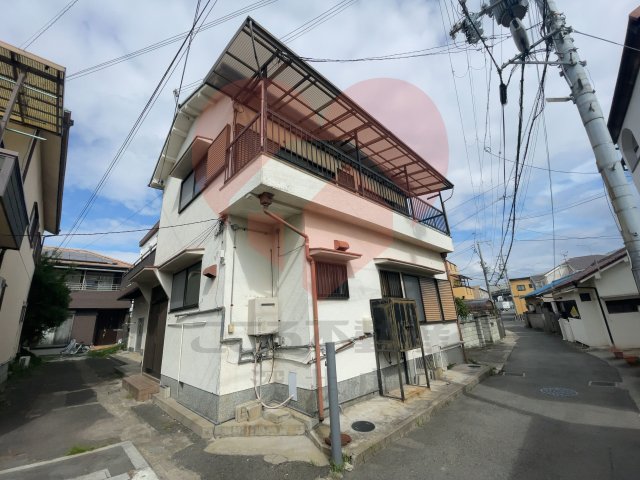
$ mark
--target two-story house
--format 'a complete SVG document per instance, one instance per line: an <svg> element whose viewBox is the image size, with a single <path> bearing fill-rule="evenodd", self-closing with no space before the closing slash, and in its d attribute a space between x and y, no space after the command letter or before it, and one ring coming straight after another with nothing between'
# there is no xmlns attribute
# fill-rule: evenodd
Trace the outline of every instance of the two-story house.
<svg viewBox="0 0 640 480"><path fill-rule="evenodd" d="M66 165L69 130L72 124L71 115L64 107L65 68L0 41L0 384L6 380L9 363L17 353L32 278L42 245L42 236L45 231L55 234L59 233L60 228L62 197Z"/></svg>
<svg viewBox="0 0 640 480"><path fill-rule="evenodd" d="M323 356L326 341L338 343L337 368L341 403L378 391L370 300L385 297L401 297L415 300L426 352L438 366L464 362L451 286L447 278L444 258L454 249L440 193L453 185L399 138L262 27L248 18L231 40L199 88L180 105L151 178L150 186L164 191L154 263L131 277L148 303L145 369L160 378L177 401L217 423L233 418L235 405L254 399L285 404L304 413L324 418L326 385ZM385 382L397 380L395 358L378 357ZM406 359L411 375L418 375L422 365L410 351ZM154 351L149 351L149 335L157 336Z"/></svg>
<svg viewBox="0 0 640 480"><path fill-rule="evenodd" d="M53 258L55 267L66 271L66 281L71 293L68 318L63 324L48 333L40 344L41 346L66 344L71 338L89 345L112 345L123 339L124 325L129 313L131 301L119 299L123 275L132 267L128 263L90 251L66 248L44 247L43 254Z"/></svg>

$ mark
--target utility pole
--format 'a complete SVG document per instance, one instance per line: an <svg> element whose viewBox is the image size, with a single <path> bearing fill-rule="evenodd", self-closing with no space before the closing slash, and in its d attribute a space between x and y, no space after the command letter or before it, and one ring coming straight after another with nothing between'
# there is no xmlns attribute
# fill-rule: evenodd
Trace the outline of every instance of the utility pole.
<svg viewBox="0 0 640 480"><path fill-rule="evenodd" d="M459 0L467 17L452 28L452 35L462 30L473 40L482 33L479 17L485 14L494 17L499 24L510 27L517 45L522 53L503 65L502 69L512 64L539 64L544 62L527 60L530 49L543 42L551 42L559 60L547 63L559 67L571 90L571 95L568 99L576 104L596 158L597 167L602 177L621 228L625 246L631 261L632 271L637 288L640 293L640 212L632 194L631 188L624 174L620 156L617 152L607 126L603 111L585 69L586 63L581 60L571 34L573 30L567 25L565 16L559 11L555 0L535 0L543 18L546 34L541 41L529 45L526 30L522 28L522 18L526 15L528 8L528 0L491 0L490 5L484 7L479 14L469 14L466 5L466 0ZM598 10L594 10L594 14L598 14Z"/></svg>
<svg viewBox="0 0 640 480"><path fill-rule="evenodd" d="M483 258L479 242L476 242L476 246L478 250L478 253L480 258L480 262L488 294L491 301L493 304L493 299L491 291L489 282L487 276L487 268L483 259Z"/></svg>

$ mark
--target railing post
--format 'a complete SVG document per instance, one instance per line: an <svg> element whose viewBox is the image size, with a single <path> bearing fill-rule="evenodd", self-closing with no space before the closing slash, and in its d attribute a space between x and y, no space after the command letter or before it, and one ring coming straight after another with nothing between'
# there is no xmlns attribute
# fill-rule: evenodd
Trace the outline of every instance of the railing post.
<svg viewBox="0 0 640 480"><path fill-rule="evenodd" d="M262 71L261 90L261 112L260 127L261 151L264 152L266 151L266 146L267 138L266 140L267 116L267 99L266 76Z"/></svg>
<svg viewBox="0 0 640 480"><path fill-rule="evenodd" d="M451 234L449 227L448 219L447 216L444 202L442 199L441 191L439 194L440 202L442 210L442 215L443 215L446 227L446 231L447 235Z"/></svg>

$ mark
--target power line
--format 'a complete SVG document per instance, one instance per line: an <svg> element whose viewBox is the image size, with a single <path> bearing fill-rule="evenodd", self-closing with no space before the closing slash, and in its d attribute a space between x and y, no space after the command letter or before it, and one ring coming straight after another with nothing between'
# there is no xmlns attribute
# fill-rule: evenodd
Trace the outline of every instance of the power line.
<svg viewBox="0 0 640 480"><path fill-rule="evenodd" d="M605 38L579 31L574 29L573 32L584 36L599 40L604 42L623 47L623 48L638 52L640 52L640 49L611 40Z"/></svg>
<svg viewBox="0 0 640 480"><path fill-rule="evenodd" d="M59 20L62 16L76 4L80 0L72 0L61 10L51 19L47 22L24 42L23 43L20 48L26 50L30 46L41 36Z"/></svg>
<svg viewBox="0 0 640 480"><path fill-rule="evenodd" d="M114 157L79 214L76 218L70 230L70 234L77 230L88 214L99 193L103 187L115 167L119 162L141 126L168 81L170 76L178 65L179 60L184 54L183 49L189 37L187 36L174 56L140 114ZM194 31L198 22L205 12L212 0L208 0L198 17L194 21L191 31ZM58 247L63 247L71 238L67 236Z"/></svg>
<svg viewBox="0 0 640 480"><path fill-rule="evenodd" d="M121 56L113 58L90 67L85 68L67 75L66 80L74 80L97 72L123 62L154 51L158 49L183 40L189 36L191 32L189 31L166 38L162 40ZM251 11L273 4L279 0L260 0L242 8L220 17L208 23L204 23L193 32L194 35L221 24L238 16L243 15Z"/></svg>

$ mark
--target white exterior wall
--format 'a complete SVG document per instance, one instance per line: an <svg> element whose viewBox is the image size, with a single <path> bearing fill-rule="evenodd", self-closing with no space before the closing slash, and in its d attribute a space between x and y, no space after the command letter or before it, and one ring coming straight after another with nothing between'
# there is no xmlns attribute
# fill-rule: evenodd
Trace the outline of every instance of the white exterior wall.
<svg viewBox="0 0 640 480"><path fill-rule="evenodd" d="M272 221L262 213L255 194L268 190L276 193L272 211L285 213L286 220L309 235L312 248L333 248L333 239L348 240L353 252L363 253L362 261L348 264L350 300L320 300L319 306L320 342L339 341L363 335L363 321L370 318L369 299L381 297L379 278L374 258L390 258L441 271L445 270L441 252L453 251L451 238L359 196L341 189L288 164L264 155L254 160L225 185L220 175L179 214L180 178L166 177L155 263L158 267L184 249L203 248L202 266L218 265L216 280L201 277L199 308L168 313L161 374L215 395L224 395L254 388L254 363L239 364L240 352L255 349L255 339L247 335L248 305L250 298L275 296L278 300L280 323L278 342L285 347L277 351L272 383L287 384L289 373L295 373L297 387L311 390L316 387L313 359L313 328L310 272L301 237L289 229ZM376 367L372 339L368 338L338 354L338 381L374 372ZM231 102L225 99L211 105L192 125L182 144L178 159L196 134L214 139L225 125L231 123L233 112ZM455 322L422 326L426 353L437 353L442 348L459 344L458 326ZM170 299L172 273L159 271L159 279ZM228 215L223 233L217 237L211 229L220 215ZM271 369L268 360L263 368ZM437 278L447 279L444 273ZM419 356L413 351L410 358Z"/></svg>
<svg viewBox="0 0 640 480"><path fill-rule="evenodd" d="M575 300L581 318L569 318L568 321L571 327L575 341L582 343L591 347L609 347L611 343L608 336L601 311L598 305L598 301L594 290L590 289L581 289L578 291L574 291L560 295L563 301ZM580 293L590 293L591 301L584 302L580 298Z"/></svg>
<svg viewBox="0 0 640 480"><path fill-rule="evenodd" d="M144 352L148 322L149 303L143 295L139 297L135 298L131 312L130 317L129 335L127 345L130 350L135 350L137 341L138 322L142 321L143 325L140 352Z"/></svg>
<svg viewBox="0 0 640 480"><path fill-rule="evenodd" d="M633 154L637 157L640 152L634 153L628 142L629 138L623 131L627 130L632 134L638 144L640 144L640 81L636 81L625 119L622 126L620 138L618 140L620 150L625 161L632 173L632 177L636 187L640 192L640 163L632 158Z"/></svg>
<svg viewBox="0 0 640 480"><path fill-rule="evenodd" d="M24 236L19 250L6 250L0 269L0 276L6 280L7 285L0 311L0 376L0 384L3 380L4 365L14 358L19 346L19 340L22 326L20 322L23 308L27 303L28 295L34 270L33 250L30 245L28 237ZM41 161L41 145L38 141L35 147L27 175L23 185L27 211L30 216L34 202L37 202L40 219L40 234L44 233ZM18 153L21 174L26 165L30 142L30 138L7 131L4 138L5 148Z"/></svg>
<svg viewBox="0 0 640 480"><path fill-rule="evenodd" d="M608 300L612 300L638 296L638 295L628 259L626 256L624 260L603 271L599 277L594 280L604 304ZM605 304L604 305L612 335L618 348L640 348L640 312L621 314L609 314Z"/></svg>

